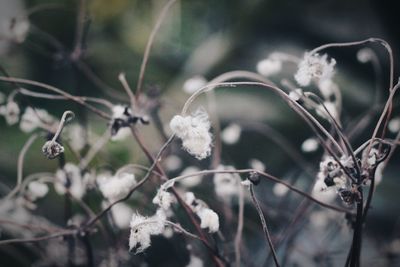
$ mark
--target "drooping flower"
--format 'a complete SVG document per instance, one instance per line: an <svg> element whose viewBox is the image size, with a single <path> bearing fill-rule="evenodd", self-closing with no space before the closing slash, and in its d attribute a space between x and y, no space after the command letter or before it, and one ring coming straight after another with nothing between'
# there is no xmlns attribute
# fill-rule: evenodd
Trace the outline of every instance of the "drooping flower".
<svg viewBox="0 0 400 267"><path fill-rule="evenodd" d="M198 109L196 112L189 116L183 116L177 115L173 117L170 123L170 127L175 135L181 139L184 149L194 156L198 159L203 159L209 156L211 152L212 139L210 131L210 122L207 113L202 109Z"/></svg>
<svg viewBox="0 0 400 267"><path fill-rule="evenodd" d="M327 79L332 79L334 72L334 67L337 62L333 59L328 60L326 53L322 57L318 54L312 53L314 54L305 53L303 60L299 64L297 73L295 74L295 78L298 84L302 86L308 86L313 80L317 82Z"/></svg>

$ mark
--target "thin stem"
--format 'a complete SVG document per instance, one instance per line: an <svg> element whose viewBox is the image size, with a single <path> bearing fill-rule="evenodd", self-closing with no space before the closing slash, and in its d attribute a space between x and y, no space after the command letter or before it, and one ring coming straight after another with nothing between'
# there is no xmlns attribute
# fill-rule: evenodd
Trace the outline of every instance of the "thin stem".
<svg viewBox="0 0 400 267"><path fill-rule="evenodd" d="M320 201L316 199L309 194L274 176L265 172L253 169L240 169L236 170L205 170L175 177L170 179L160 186L160 190L166 190L172 187L174 183L178 182L181 180L194 176L204 176L209 174L224 173L228 173L245 174L254 173L274 182L282 184L291 190L324 207L340 212L347 213L351 213L351 210L346 209L328 204Z"/></svg>
<svg viewBox="0 0 400 267"><path fill-rule="evenodd" d="M257 199L253 188L253 184L250 184L249 188L250 190L250 194L254 205L260 218L263 230L267 241L274 259L275 266L279 267L280 265L278 261L274 246L272 242L271 238L264 215Z"/></svg>
<svg viewBox="0 0 400 267"><path fill-rule="evenodd" d="M21 184L23 179L23 169L25 156L27 152L39 135L37 134L33 134L27 141L24 145L20 152L18 157L17 170L17 183L15 187L10 193L5 196L3 200L5 200L9 199L15 195L20 189Z"/></svg>
<svg viewBox="0 0 400 267"><path fill-rule="evenodd" d="M64 96L69 99L74 101L86 107L101 117L107 120L108 120L112 119L110 115L106 113L87 103L79 97L70 94L62 90L50 85L35 81L26 79L10 77L1 77L0 75L0 81L8 82L15 83L13 82L19 83L26 84L43 88L54 92Z"/></svg>
<svg viewBox="0 0 400 267"><path fill-rule="evenodd" d="M244 221L243 222L244 214L244 192L243 187L240 182L238 185L238 203L239 207L238 216L238 222L237 229L235 237L234 246L235 244L235 256L236 266L239 267L241 266L241 246L243 229Z"/></svg>
<svg viewBox="0 0 400 267"><path fill-rule="evenodd" d="M1 240L0 242L0 246L3 245L15 244L22 243L26 243L37 242L52 239L64 236L76 235L76 230L65 230L67 231L62 231L45 236L38 237L32 238L27 238L15 239Z"/></svg>
<svg viewBox="0 0 400 267"><path fill-rule="evenodd" d="M169 0L165 6L163 8L151 32L147 43L146 46L141 65L140 70L139 76L136 89L135 96L136 102L138 101L142 88L147 63L152 45L155 37L167 13L170 8L176 1L177 0Z"/></svg>
<svg viewBox="0 0 400 267"><path fill-rule="evenodd" d="M61 119L56 132L51 140L50 146L55 143L62 131L66 123L71 120L75 117L75 114L71 111L69 110L64 112ZM67 118L67 116L72 116L69 118Z"/></svg>
<svg viewBox="0 0 400 267"><path fill-rule="evenodd" d="M127 94L129 96L131 105L133 107L135 103L135 96L132 91L132 90L129 85L126 79L125 73L120 73L118 76L118 78Z"/></svg>

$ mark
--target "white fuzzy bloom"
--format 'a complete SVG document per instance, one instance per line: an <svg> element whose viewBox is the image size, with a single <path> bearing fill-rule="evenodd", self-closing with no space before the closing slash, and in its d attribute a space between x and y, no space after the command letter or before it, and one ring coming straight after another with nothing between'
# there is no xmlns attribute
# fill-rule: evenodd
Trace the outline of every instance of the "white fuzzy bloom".
<svg viewBox="0 0 400 267"><path fill-rule="evenodd" d="M217 214L212 210L208 208L202 208L197 214L199 217L201 221L200 227L204 229L204 228L208 228L210 233L213 233L218 231L219 229L219 218Z"/></svg>
<svg viewBox="0 0 400 267"><path fill-rule="evenodd" d="M70 124L66 130L67 140L68 138L69 143L73 150L78 151L80 151L85 147L86 143L86 132L84 128L81 125L77 124Z"/></svg>
<svg viewBox="0 0 400 267"><path fill-rule="evenodd" d="M317 105L319 106L316 109L316 113L322 118L326 118L324 119L330 120L331 117L328 115L327 110L331 116L335 119L338 119L339 115L336 105L332 102L326 101L322 104L324 104L325 108L321 105ZM326 111L325 109L326 107Z"/></svg>
<svg viewBox="0 0 400 267"><path fill-rule="evenodd" d="M388 128L390 132L394 133L398 133L400 130L400 117L396 117L392 119L391 119L388 124Z"/></svg>
<svg viewBox="0 0 400 267"><path fill-rule="evenodd" d="M193 94L195 92L199 89L203 87L207 84L207 81L203 76L197 75L195 76L194 76L185 81L183 85L183 91L189 94Z"/></svg>
<svg viewBox="0 0 400 267"><path fill-rule="evenodd" d="M125 229L129 228L130 224L131 217L133 213L133 210L126 204L122 202L123 203L118 203L114 205L111 209L111 214L116 226L121 229Z"/></svg>
<svg viewBox="0 0 400 267"><path fill-rule="evenodd" d="M362 63L366 63L372 60L374 53L371 48L361 48L357 53L357 60Z"/></svg>
<svg viewBox="0 0 400 267"><path fill-rule="evenodd" d="M298 101L302 98L303 94L303 90L299 88L296 89L292 91L290 91L288 95L291 100L294 101Z"/></svg>
<svg viewBox="0 0 400 267"><path fill-rule="evenodd" d="M253 183L248 179L241 181L241 185L245 187L251 187L249 186Z"/></svg>
<svg viewBox="0 0 400 267"><path fill-rule="evenodd" d="M182 166L182 161L178 156L174 155L169 155L164 159L164 163L167 170L170 171L175 171L181 168Z"/></svg>
<svg viewBox="0 0 400 267"><path fill-rule="evenodd" d="M145 217L137 213L133 214L131 219L130 226L131 228L129 242L129 247L130 251L135 250L135 254L143 252L146 249L151 245L151 235L157 235L162 234L165 228L165 224L166 218L164 212L158 210L154 216L150 217Z"/></svg>
<svg viewBox="0 0 400 267"><path fill-rule="evenodd" d="M214 176L214 186L216 194L221 198L228 201L229 200L234 196L238 194L238 190L239 190L238 184L241 180L239 175L238 174L228 173L216 173ZM217 169L218 170L235 170L235 168L231 166L224 166L220 165Z"/></svg>
<svg viewBox="0 0 400 267"><path fill-rule="evenodd" d="M13 125L17 123L19 119L20 109L17 103L13 101L8 101L5 105L1 106L0 107L0 115L4 116L8 125Z"/></svg>
<svg viewBox="0 0 400 267"><path fill-rule="evenodd" d="M319 146L318 140L315 138L308 138L302 143L301 148L302 151L307 153L309 152L313 152L317 150Z"/></svg>
<svg viewBox="0 0 400 267"><path fill-rule="evenodd" d="M249 162L250 167L253 169L263 172L265 171L266 167L264 163L257 159L250 159Z"/></svg>
<svg viewBox="0 0 400 267"><path fill-rule="evenodd" d="M106 178L105 176L98 177L99 188L104 197L110 200L110 201L114 201L122 198L127 196L130 191L136 184L136 180L134 174L126 173L121 173L121 174Z"/></svg>
<svg viewBox="0 0 400 267"><path fill-rule="evenodd" d="M231 145L236 143L239 141L241 134L241 129L240 125L233 123L229 125L222 131L221 136L222 141L227 144Z"/></svg>
<svg viewBox="0 0 400 267"><path fill-rule="evenodd" d="M334 67L336 63L335 59L328 60L326 54L322 56L315 54L305 53L303 60L299 64L297 73L295 74L295 78L298 84L302 86L308 86L312 80L319 81L332 78L334 73Z"/></svg>
<svg viewBox="0 0 400 267"><path fill-rule="evenodd" d="M189 263L185 266L188 267L203 267L204 265L203 260L193 255L190 256L190 260Z"/></svg>
<svg viewBox="0 0 400 267"><path fill-rule="evenodd" d="M20 124L20 128L23 132L28 133L32 132L33 131L37 128L44 124L50 125L50 124L54 122L54 118L50 115L49 115L47 111L42 109L34 109L30 107L27 107L24 113L21 118Z"/></svg>
<svg viewBox="0 0 400 267"><path fill-rule="evenodd" d="M211 152L212 138L210 131L210 122L207 113L202 109L198 109L196 112L189 116L182 117L184 116L177 115L173 117L170 123L170 127L175 135L182 140L182 145L189 153L193 155L198 159L203 159L209 156Z"/></svg>
<svg viewBox="0 0 400 267"><path fill-rule="evenodd" d="M65 194L66 190L67 181L69 180L70 184L69 191L73 197L78 198L76 199L81 199L85 193L86 189L81 175L81 171L78 166L71 163L66 163L63 169L57 170L56 175L56 180L54 186L57 193L62 195Z"/></svg>
<svg viewBox="0 0 400 267"><path fill-rule="evenodd" d="M196 175L180 180L179 179L179 183L185 187L193 187L199 185L201 182L202 176L200 175ZM180 175L182 176L185 175L189 175L200 171L200 169L194 166L190 166L186 168L185 168Z"/></svg>
<svg viewBox="0 0 400 267"><path fill-rule="evenodd" d="M267 77L278 73L282 70L282 61L278 59L270 57L269 57L257 63L257 67L256 68L258 73L262 75Z"/></svg>
<svg viewBox="0 0 400 267"><path fill-rule="evenodd" d="M176 202L176 199L172 194L161 189L162 190L158 190L158 191L152 202L157 205L165 211L169 209L172 203Z"/></svg>
<svg viewBox="0 0 400 267"><path fill-rule="evenodd" d="M289 189L288 187L280 183L276 183L273 187L273 192L275 196L280 197L284 196L288 193Z"/></svg>
<svg viewBox="0 0 400 267"><path fill-rule="evenodd" d="M42 198L48 194L49 188L45 183L37 181L33 181L28 184L28 192L29 198L33 201L34 201L39 198Z"/></svg>

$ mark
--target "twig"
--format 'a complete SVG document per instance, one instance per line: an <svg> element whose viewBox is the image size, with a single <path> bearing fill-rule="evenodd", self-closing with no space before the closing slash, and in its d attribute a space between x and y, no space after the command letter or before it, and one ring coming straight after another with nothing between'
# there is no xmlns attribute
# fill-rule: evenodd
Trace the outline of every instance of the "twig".
<svg viewBox="0 0 400 267"><path fill-rule="evenodd" d="M278 261L276 253L270 235L266 222L266 221L261 208L257 199L254 192L253 185L254 184L250 184L249 189L250 189L250 193L253 203L254 204L261 221L263 230L269 246L275 263L275 266L279 267L280 266Z"/></svg>

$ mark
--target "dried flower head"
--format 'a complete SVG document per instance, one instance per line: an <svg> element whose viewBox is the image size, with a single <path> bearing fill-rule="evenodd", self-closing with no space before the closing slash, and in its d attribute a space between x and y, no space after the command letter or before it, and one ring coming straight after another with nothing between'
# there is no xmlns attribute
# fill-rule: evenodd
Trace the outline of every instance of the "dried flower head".
<svg viewBox="0 0 400 267"><path fill-rule="evenodd" d="M337 62L333 59L328 60L327 55L320 56L319 54L315 54L305 53L303 60L299 64L297 73L295 74L295 78L299 85L304 86L308 86L313 80L319 82L319 81L332 78L334 73L334 67Z"/></svg>
<svg viewBox="0 0 400 267"><path fill-rule="evenodd" d="M49 159L53 159L60 155L62 153L64 153L64 147L56 141L50 140L49 140L43 145L42 150L43 154Z"/></svg>
<svg viewBox="0 0 400 267"><path fill-rule="evenodd" d="M130 251L135 250L135 254L143 252L146 249L151 245L151 235L158 235L164 232L165 226L166 217L163 211L157 210L156 214L151 217L146 217L136 213L133 214L131 219L130 226L131 228L129 242L129 247Z"/></svg>
<svg viewBox="0 0 400 267"><path fill-rule="evenodd" d="M170 127L175 135L182 140L182 144L185 149L186 150L197 158L199 159L203 159L209 156L211 152L212 139L210 131L210 122L207 113L202 109L198 109L196 112L189 116L183 116L177 115L173 117L170 123Z"/></svg>

